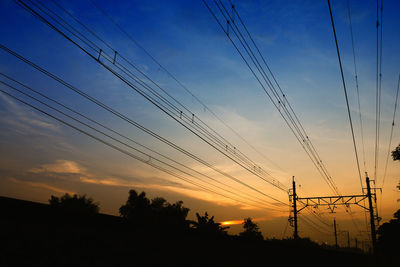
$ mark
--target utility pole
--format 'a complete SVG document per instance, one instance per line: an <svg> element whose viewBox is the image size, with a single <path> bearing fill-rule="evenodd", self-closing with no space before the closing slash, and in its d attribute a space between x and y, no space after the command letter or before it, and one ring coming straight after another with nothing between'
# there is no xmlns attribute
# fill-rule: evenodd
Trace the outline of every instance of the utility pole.
<svg viewBox="0 0 400 267"><path fill-rule="evenodd" d="M334 217L334 230L335 242L335 246L337 249L338 245L337 234L336 221Z"/></svg>
<svg viewBox="0 0 400 267"><path fill-rule="evenodd" d="M298 239L298 230L297 213L297 208L296 201L297 197L296 192L296 188L294 176L293 177L292 183L293 187L293 201L294 219L294 239Z"/></svg>
<svg viewBox="0 0 400 267"><path fill-rule="evenodd" d="M373 208L372 197L370 185L370 181L368 175L366 178L367 191L367 195L369 204L370 220L371 233L372 245L372 252L375 253L376 251L376 237L375 220Z"/></svg>
<svg viewBox="0 0 400 267"><path fill-rule="evenodd" d="M321 196L315 197L298 197L296 193L296 185L293 175L292 187L289 191L289 201L292 202L291 211L294 215L289 217L290 224L294 229L294 239L298 238L298 223L297 219L299 212L308 207L316 208L319 206L327 207L333 214L337 206L344 205L348 207L351 205L356 205L370 212L370 217L371 236L372 244L371 250L373 254L376 252L376 229L375 220L379 220L374 211L373 197L376 205L376 195L375 191L372 194L369 177L366 175L367 194L363 193L364 194L352 195ZM334 219L335 242L337 247L338 245L336 223ZM364 200L368 200L368 205L363 204ZM348 247L349 245L350 236L348 232ZM376 190L378 188L371 188Z"/></svg>
<svg viewBox="0 0 400 267"><path fill-rule="evenodd" d="M347 239L348 243L347 241L348 245L348 248L350 248L350 235L348 230L347 233Z"/></svg>

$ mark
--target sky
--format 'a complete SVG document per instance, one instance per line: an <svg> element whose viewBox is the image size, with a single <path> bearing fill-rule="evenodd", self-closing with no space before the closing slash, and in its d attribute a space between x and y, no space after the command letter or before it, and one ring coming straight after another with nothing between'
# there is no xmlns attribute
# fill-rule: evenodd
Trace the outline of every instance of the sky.
<svg viewBox="0 0 400 267"><path fill-rule="evenodd" d="M0 72L112 129L136 142L127 147L61 114L2 84L0 89L40 109L140 157L140 161L110 147L0 92L0 195L45 203L53 195L68 193L86 194L100 203L101 212L118 215L118 209L126 200L130 189L145 191L150 198L161 196L172 202L183 200L185 206L190 208L189 218L195 218L196 212L213 214L218 222L230 222L230 232L236 233L241 230L240 222L247 217L254 218L266 238L281 238L291 236L293 230L288 224L288 194L244 169L185 128L64 37L12 1L4 0L0 3L1 44L125 116L209 163L216 168L250 186L246 187L181 153L93 103L8 53L0 49ZM287 188L291 188L292 176L296 179L299 197L330 196L332 192L243 60L202 1L55 1L78 20L80 25L52 1L25 2L34 7L49 8L94 41L105 54L113 55L117 50L116 62L145 75L144 81L152 85L164 97L167 93L195 114L195 119L203 122ZM362 194L327 1L234 1L235 7L255 41L342 195ZM384 184L383 180L388 152L400 143L400 135L396 117L391 147L389 143L398 78L400 57L397 45L400 39L397 1L384 1L383 15L381 116L377 176L373 178L375 167L376 26L376 1L349 1L353 28L363 132L361 136L347 0L331 1L351 113L363 182L366 173L383 189L377 193L379 215L386 222L399 207L397 189L400 166L389 157ZM352 238L367 239L366 214L361 207L352 207L350 212L339 206L333 215L323 206L316 213L311 209L303 209L299 223L300 235L321 242L334 243L332 222L335 217L340 231L349 231ZM227 193L213 187L216 192L211 192L149 165L159 163L152 157L144 156L131 148L140 148L137 142L188 167L204 180L205 175L223 184L240 191L240 195ZM20 85L0 75L0 80L32 94ZM265 204L249 205L247 199L255 197ZM115 24L96 8L93 2L111 17ZM218 11L213 1L205 1L214 11ZM114 133L106 130L110 136L127 141ZM89 33L88 28L111 47ZM191 181L198 181L186 175L182 175ZM54 104L35 94L44 102ZM89 49L96 59L98 54ZM92 122L82 119L88 124L94 126Z"/></svg>

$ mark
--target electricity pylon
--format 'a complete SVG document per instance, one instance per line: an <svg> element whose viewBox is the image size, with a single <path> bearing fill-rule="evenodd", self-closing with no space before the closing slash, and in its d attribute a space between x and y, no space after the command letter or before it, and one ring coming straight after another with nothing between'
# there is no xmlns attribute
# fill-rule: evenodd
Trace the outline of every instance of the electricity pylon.
<svg viewBox="0 0 400 267"><path fill-rule="evenodd" d="M293 176L292 188L289 192L289 199L291 211L291 214L289 218L290 225L294 228L294 233L293 235L295 239L299 237L298 230L298 213L304 209L310 206L316 208L319 206L327 206L332 214L338 205L345 205L347 208L351 205L356 205L368 211L370 215L370 226L373 254L376 250L376 221L378 224L380 219L377 215L376 208L377 207L376 202L377 201L376 194L376 188L371 188L370 183L370 179L366 174L366 189L367 193L358 195L348 195L344 196L340 195L336 196L310 197L306 197L300 198L296 193L296 186L295 181ZM368 206L363 204L364 200L368 200Z"/></svg>

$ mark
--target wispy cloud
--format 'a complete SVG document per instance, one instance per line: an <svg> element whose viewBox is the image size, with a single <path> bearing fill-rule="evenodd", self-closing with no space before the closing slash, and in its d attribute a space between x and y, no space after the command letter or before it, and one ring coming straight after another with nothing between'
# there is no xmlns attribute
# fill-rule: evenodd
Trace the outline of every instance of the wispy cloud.
<svg viewBox="0 0 400 267"><path fill-rule="evenodd" d="M46 189L57 193L63 193L61 194L67 193L72 195L75 194L77 192L66 189L50 185L42 182L26 181L19 180L15 178L12 177L8 178L8 180L14 183L21 184L25 186L33 187L37 187Z"/></svg>
<svg viewBox="0 0 400 267"><path fill-rule="evenodd" d="M47 132L58 132L61 127L51 122L51 121L27 108L19 104L2 93L0 93L0 101L4 103L4 107L7 111L4 116L1 116L0 120L3 125L7 125L11 129L18 132L26 135L30 134L43 135L51 135Z"/></svg>
<svg viewBox="0 0 400 267"><path fill-rule="evenodd" d="M224 207L233 206L243 210L257 210L261 209L220 195L211 193L191 185L165 178L166 179L148 175L143 180L141 176L134 179L128 179L125 177L112 176L95 173L75 161L63 159L58 159L53 162L43 164L37 167L31 168L21 173L8 175L12 182L28 186L32 186L44 188L59 193L64 193L66 192L73 193L74 190L64 188L79 188L79 183L84 184L111 187L117 187L131 189L137 188L159 191L174 192L187 197L212 203Z"/></svg>
<svg viewBox="0 0 400 267"><path fill-rule="evenodd" d="M86 172L86 169L77 163L73 161L67 160L56 160L55 163L45 164L44 164L37 168L30 169L29 172L38 173L44 173L48 172L59 173L67 173L78 174L82 174Z"/></svg>

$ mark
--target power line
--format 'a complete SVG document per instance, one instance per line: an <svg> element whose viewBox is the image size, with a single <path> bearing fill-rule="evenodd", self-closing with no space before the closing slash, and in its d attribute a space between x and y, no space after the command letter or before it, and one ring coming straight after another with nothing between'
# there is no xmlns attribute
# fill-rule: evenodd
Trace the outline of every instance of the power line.
<svg viewBox="0 0 400 267"><path fill-rule="evenodd" d="M16 83L50 101L79 116L125 139L153 153L186 169L196 173L206 178L223 186L231 189L237 191L236 193L226 189L210 184L233 195L247 195L242 197L262 205L271 204L271 203L248 194L219 181L207 175L193 169L185 165L146 146L141 144L134 140L108 127L69 107L29 87L2 73L0 75ZM30 95L25 93L18 89L0 80L0 83L46 106L49 108L54 110L85 126L106 136L122 144L127 147L145 155L150 159L154 159L158 161L155 157L138 149L133 147L110 136L101 131L99 131L91 126L66 114L63 112L37 99ZM196 179L202 180L201 179L168 164L171 167ZM162 163L166 164L165 162Z"/></svg>
<svg viewBox="0 0 400 267"><path fill-rule="evenodd" d="M353 144L355 155L358 173L361 187L361 190L364 191L363 183L362 181L359 160L358 153L353 126L351 114L349 104L346 86L343 70L338 42L337 39L335 27L330 0L328 0L328 5L329 9L332 28L333 31L336 48L337 55L340 69L341 78L345 96L346 103L348 116L351 130ZM354 49L354 40L352 31L352 27L350 25L351 29L352 44L353 52L353 62L356 70L355 56ZM350 21L351 23L351 18L349 4L348 2L348 12ZM354 224L354 219L352 213L347 213L350 215ZM357 74L356 72L356 82L358 83ZM357 94L359 94L358 87L357 85L356 90L357 88ZM360 120L361 118L361 111L360 113ZM358 96L358 100L359 102L359 95ZM359 103L360 108L360 102ZM365 161L365 155L364 158Z"/></svg>
<svg viewBox="0 0 400 267"><path fill-rule="evenodd" d="M133 43L140 49L161 69L182 88L206 110L222 124L232 132L240 139L245 143L254 151L266 160L281 170L285 172L276 162L274 162L263 153L260 151L240 134L227 123L223 120L209 107L197 96L186 86L174 75L165 67L149 52L129 33L118 23L115 20L115 19L102 8L93 0L89 0L97 10L113 24ZM69 12L62 7L58 5L56 1L52 0L52 2L56 3L59 7L69 14ZM86 28L83 24L82 26ZM88 31L92 32L91 30Z"/></svg>
<svg viewBox="0 0 400 267"><path fill-rule="evenodd" d="M221 1L219 1L225 11L226 15L225 15L220 6L216 1L214 1L220 12L224 17L229 27L231 21L233 26L232 31L235 35L257 69L270 89L277 102L276 104L273 99L264 86L261 81L245 58L231 38L228 30L225 30L218 18L205 1L203 1L204 3L223 30L237 51L262 87L264 91L273 103L301 145L320 172L323 177L325 176L326 181L333 191L338 192L336 187L333 183L330 176L327 172L326 168L323 167L322 160L317 159L316 152L311 149L308 136L306 138L296 124L292 116L286 107L285 103L274 88L273 84L267 76L265 72L246 41L240 31L237 27L235 22L224 7ZM281 107L284 112L283 114L281 111ZM233 4L232 7L234 9Z"/></svg>
<svg viewBox="0 0 400 267"><path fill-rule="evenodd" d="M349 205L348 210L346 208L346 212L350 215L352 222L355 227L357 231L361 231L361 229L359 229L357 222L356 222L354 217L353 215L353 211L352 211L350 206ZM368 223L365 224L368 229ZM364 214L366 213L364 209ZM363 201L364 203L366 202L364 201Z"/></svg>
<svg viewBox="0 0 400 267"><path fill-rule="evenodd" d="M214 130L206 124L199 118L192 113L188 108L183 105L157 84L144 73L139 69L131 63L131 62L121 55L118 55L131 66L135 68L135 70L141 73L144 77L152 82L156 86L171 98L179 105L194 116L198 120L202 123L210 130L220 137L225 142L229 144L229 146L234 148L236 153L238 153L245 157L246 159L251 161L247 156L242 153L233 145ZM147 55L151 57L153 61L154 61L171 76L172 76L174 80L178 82L178 84L186 90L199 101L200 101L202 105L206 107L204 103L203 103L196 97L181 83L171 74L158 62L139 44L125 31L118 25L115 25L121 30L132 39L132 41L142 49ZM74 19L77 23L86 29L91 34L98 39L108 47L114 51L112 47L95 33L82 23L74 16L69 12L56 2L52 0L56 5ZM92 1L96 8L97 8L107 17L115 24L117 23ZM257 164L252 163L253 166ZM221 122L225 124L222 120ZM211 110L207 107L211 112ZM220 120L222 119L217 118ZM192 120L193 123L193 117Z"/></svg>
<svg viewBox="0 0 400 267"><path fill-rule="evenodd" d="M357 149L353 127L352 121L349 104L347 93L346 85L344 76L343 71L339 48L336 33L334 21L331 7L330 0L328 0L328 3L331 21L334 38L336 46L336 50L339 63L340 71L345 97L347 109L348 116L350 125L353 143L355 154L358 171L361 187L362 191L363 190L363 186L362 181L360 167Z"/></svg>
<svg viewBox="0 0 400 267"><path fill-rule="evenodd" d="M65 125L78 131L83 134L87 135L87 136L100 142L128 156L144 163L164 172L172 176L202 189L210 193L219 195L225 198L228 198L237 202L241 203L245 203L248 205L255 206L248 203L241 201L218 192L209 188L205 186L192 181L181 175L164 167L158 165L152 162L153 161L146 160L127 151L90 133L59 118L21 99L4 91L4 90L0 89L1 92L6 95L30 107L43 114L52 118ZM157 161L162 163L162 161L158 160ZM153 156L152 159L156 160Z"/></svg>
<svg viewBox="0 0 400 267"><path fill-rule="evenodd" d="M347 5L349 20L351 38L352 48L353 58L355 78L356 90L358 105L359 119L360 125L360 129L362 145L363 160L364 172L367 172L366 163L365 149L364 140L364 133L362 115L361 111L360 96L359 89L358 76L356 60L355 45L354 39L352 22L350 4L350 0L347 0Z"/></svg>
<svg viewBox="0 0 400 267"><path fill-rule="evenodd" d="M290 110L285 112L290 116L292 123L299 125L302 134L303 142L305 142L313 152L316 156L315 157L318 163L330 180L331 178L319 155L309 137L298 117L287 98L271 69L254 40L252 36L247 28L240 15L233 4L232 4L231 0L229 0L232 9L236 15L245 30L257 52L261 58L262 61L267 68L267 69L278 88L282 96L280 99L278 92L275 94L279 97L278 102L282 107L283 109L287 110L285 106L288 106ZM336 193L340 194L336 186L332 183L333 188ZM236 26L235 20L230 16L230 18L233 23L240 33L240 30ZM227 14L229 14L221 1L219 1L224 8ZM273 91L275 91L274 87L271 82ZM291 118L293 113L295 123L292 118ZM264 75L266 76L265 72L263 71Z"/></svg>
<svg viewBox="0 0 400 267"><path fill-rule="evenodd" d="M353 56L354 74L355 79L356 91L358 107L359 119L360 127L360 131L362 147L364 173L367 173L366 160L365 152L364 135L363 123L361 110L360 95L359 89L358 74L356 60L355 46L353 30L352 19L350 5L350 0L347 0L347 8L349 20L350 33L351 37L352 51ZM353 224L359 231L357 223L354 220L353 213L349 207L350 211L348 213L351 217ZM368 224L366 214L367 210L364 210L365 220L365 224L368 229ZM362 178L361 180L360 178L361 183L362 191L363 189ZM365 206L365 202L364 200L364 204Z"/></svg>
<svg viewBox="0 0 400 267"><path fill-rule="evenodd" d="M309 206L306 210L312 215L320 222L326 227L330 227L332 226L331 224L326 222L322 217L320 213L318 213Z"/></svg>
<svg viewBox="0 0 400 267"><path fill-rule="evenodd" d="M327 222L322 218L321 214L316 212L314 208L314 210L311 209L311 206L308 206L307 209L307 211L311 214L319 221L325 226L329 228L332 227L332 224ZM355 222L355 218L354 218L352 210L351 212L351 207L349 206L350 207L346 207L346 212L351 218L352 222L355 227L357 231L361 231L360 230L357 223Z"/></svg>
<svg viewBox="0 0 400 267"><path fill-rule="evenodd" d="M379 0L377 0L377 8L376 12L377 16L376 27L376 126L375 133L376 131L375 138L375 164L374 173L375 179L377 182L378 170L379 157L380 125L381 101L381 93L382 71L382 23L383 7L383 0L381 0L381 6L379 9Z"/></svg>
<svg viewBox="0 0 400 267"><path fill-rule="evenodd" d="M231 148L220 139L206 130L205 128L198 124L193 113L190 117L185 113L152 89L140 79L137 77L133 76L133 73L119 63L114 60L102 50L97 51L98 57L92 54L83 47L78 44L59 29L21 0L20 2L36 17L37 17L54 30L59 33L74 44L83 51L130 87L136 91L169 116L215 149L251 173L274 186L286 192L286 189L280 184L278 180L252 162L240 152L235 147ZM153 94L152 97L122 75L126 75L142 86ZM110 64L100 61L100 57L106 59ZM45 14L54 20L58 20L47 13ZM117 71L113 69L115 67L123 73L117 73ZM174 102L178 102L175 98ZM128 63L132 66L134 64ZM154 84L156 82L150 81ZM173 109L172 111L169 107Z"/></svg>
<svg viewBox="0 0 400 267"><path fill-rule="evenodd" d="M76 93L85 98L109 112L127 122L133 126L148 134L178 151L202 164L208 167L222 175L262 195L280 203L284 205L288 205L287 204L259 190L252 186L229 174L221 170L204 160L159 135L136 122L115 110L96 99L92 97L53 74L25 58L4 46L0 43L0 48L27 64L51 78Z"/></svg>
<svg viewBox="0 0 400 267"><path fill-rule="evenodd" d="M321 175L325 180L329 186L335 193L340 194L336 186L310 140L307 134L303 134L302 128L297 121L298 121L298 117L294 114L293 109L289 110L286 107L287 98L283 93L281 98L279 94L261 66L260 62L252 51L252 49L241 33L232 17L226 9L221 1L218 2L214 0L214 3L224 18L224 20L227 24L227 30L222 24L220 20L205 0L202 0L204 4L232 44L260 85L282 117L298 141ZM251 64L246 58L244 54L230 36L229 29L231 29L234 35L238 39L246 54L247 54L262 78L257 75ZM271 94L267 91L266 85L271 90ZM232 4L232 9L239 15ZM266 86L264 84L261 80L265 80Z"/></svg>
<svg viewBox="0 0 400 267"><path fill-rule="evenodd" d="M355 46L353 30L352 19L350 5L350 0L347 0L347 6L349 21L352 48L353 60L355 79L358 108L359 118L362 147L363 162L364 172L367 173L366 160L365 151L364 136L364 132L362 116L361 109L360 96L359 89L358 76L356 60ZM364 212L365 225L368 229L368 224L366 215L367 211L365 209ZM354 221L354 218L352 214L352 213L351 209L349 213L350 215L353 223L356 227L358 229L357 225ZM361 185L363 189L362 181L361 179ZM365 206L365 202L364 200L364 204Z"/></svg>
<svg viewBox="0 0 400 267"><path fill-rule="evenodd" d="M380 17L381 17L380 30L380 54L379 59L380 57L379 64L379 116L378 135L378 150L379 152L380 129L379 131L380 126L381 106L382 85L382 62L383 44L382 46L383 38L383 0L381 0ZM377 183L377 178L375 178L375 179Z"/></svg>
<svg viewBox="0 0 400 267"><path fill-rule="evenodd" d="M304 223L306 223L309 227L318 232L322 234L328 235L332 235L326 229L322 229L319 225L309 218L305 216L299 216L299 219L302 219Z"/></svg>
<svg viewBox="0 0 400 267"><path fill-rule="evenodd" d="M393 132L395 124L395 118L397 107L399 91L400 83L400 75L399 75L397 88L396 93L394 108L393 117L391 126L391 130L390 135L388 149L385 166L384 171L383 179L382 184L382 191L383 189L387 172L388 161L389 159L391 148L392 139L393 135Z"/></svg>

